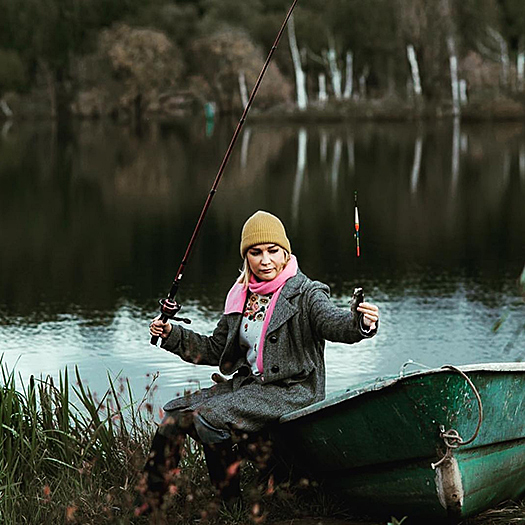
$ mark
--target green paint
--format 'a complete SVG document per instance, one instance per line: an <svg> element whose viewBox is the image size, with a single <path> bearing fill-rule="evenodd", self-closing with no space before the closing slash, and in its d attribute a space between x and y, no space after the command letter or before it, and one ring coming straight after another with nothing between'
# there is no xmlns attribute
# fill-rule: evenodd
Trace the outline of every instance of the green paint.
<svg viewBox="0 0 525 525"><path fill-rule="evenodd" d="M448 515L437 497L436 472L431 467L446 451L439 434L441 424L447 430L456 429L465 442L473 436L478 423L478 406L472 389L461 375L454 371L439 369L426 372L379 380L334 394L324 401L283 417L275 439L289 456L293 454L298 465L307 466L310 472L325 482L327 486L346 491L353 501L411 515ZM475 514L508 498L514 498L525 492L525 365L517 363L461 367L477 388L483 403L484 418L478 437L471 443L452 452L458 463L464 495L459 517Z"/></svg>

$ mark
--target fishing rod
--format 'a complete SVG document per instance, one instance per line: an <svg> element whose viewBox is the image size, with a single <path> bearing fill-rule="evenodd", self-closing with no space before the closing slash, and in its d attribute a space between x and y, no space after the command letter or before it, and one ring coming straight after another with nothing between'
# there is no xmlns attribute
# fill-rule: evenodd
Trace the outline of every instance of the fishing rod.
<svg viewBox="0 0 525 525"><path fill-rule="evenodd" d="M175 298L191 252L201 228L203 222L221 179L232 151L260 85L283 33L285 28L298 0L294 0L287 13L285 18L256 81L246 105L221 163L219 169L204 205L190 240L167 297L159 301L161 314L160 318L164 323L171 319L188 323L192 322L188 319L176 317L182 306L176 302ZM150 342L153 345L157 345L158 340L158 336L152 336Z"/></svg>

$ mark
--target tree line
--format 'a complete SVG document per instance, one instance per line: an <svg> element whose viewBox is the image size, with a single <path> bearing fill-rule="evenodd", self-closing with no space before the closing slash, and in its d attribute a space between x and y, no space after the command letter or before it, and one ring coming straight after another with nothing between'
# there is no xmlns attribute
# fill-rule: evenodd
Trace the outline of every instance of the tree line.
<svg viewBox="0 0 525 525"><path fill-rule="evenodd" d="M214 102L222 112L241 107L290 5L290 0L75 0L0 0L0 115L10 116L13 94L23 97L42 92L50 113L56 117L75 112L107 113L124 109L136 112L169 104L179 109L185 100ZM449 107L454 114L460 113L462 105L476 97L521 99L525 90L525 2L521 0L316 0L299 0L270 72L258 104L265 107L287 102L301 109L341 101L394 98Z"/></svg>

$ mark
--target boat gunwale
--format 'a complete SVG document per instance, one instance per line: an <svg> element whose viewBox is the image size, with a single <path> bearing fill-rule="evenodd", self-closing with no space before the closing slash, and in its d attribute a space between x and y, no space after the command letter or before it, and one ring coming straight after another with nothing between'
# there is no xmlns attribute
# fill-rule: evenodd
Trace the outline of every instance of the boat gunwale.
<svg viewBox="0 0 525 525"><path fill-rule="evenodd" d="M409 379L412 380L418 377L423 377L443 373L458 373L448 367L453 366L464 373L477 372L494 372L498 373L521 372L525 373L525 363L519 362L503 362L501 363L486 363L463 365L443 365L442 367L425 370L417 370L394 376L379 377L371 380L366 386L355 388L351 387L343 390L338 390L323 400L298 410L286 414L279 419L279 424L284 424L314 413L347 400L355 398L363 394L372 393L405 381Z"/></svg>

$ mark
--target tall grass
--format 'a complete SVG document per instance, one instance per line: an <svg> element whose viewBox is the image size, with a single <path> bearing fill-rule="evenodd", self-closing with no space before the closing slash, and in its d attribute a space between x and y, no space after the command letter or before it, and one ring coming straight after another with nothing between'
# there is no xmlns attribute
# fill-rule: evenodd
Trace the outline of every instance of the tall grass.
<svg viewBox="0 0 525 525"><path fill-rule="evenodd" d="M27 385L4 365L0 356L0 525L57 523L108 524L176 523L182 525L193 523L196 517L212 525L218 523L232 525L246 523L244 515L234 516L223 511L218 504L209 481L201 446L187 439L180 467L181 472L161 516L137 516L137 496L143 486L142 471L155 426L150 394L155 389L150 386L141 400L134 403L129 381L117 381L108 376L109 387L100 399L86 387L76 367L72 384L67 368L57 379L31 377Z"/></svg>
<svg viewBox="0 0 525 525"><path fill-rule="evenodd" d="M17 385L14 372L9 372L0 357L2 382L0 392L0 522L10 524L57 522L101 523L101 517L107 516L107 522L115 522L120 517L123 523L128 522L125 515L133 512L132 498L136 475L141 469L152 431L151 407L146 394L138 404L133 402L129 382L123 381L118 385L108 376L109 388L100 400L83 384L78 369L75 367L75 384L71 385L67 369L59 375L58 384L50 377L37 379L32 376L26 386L20 378Z"/></svg>

